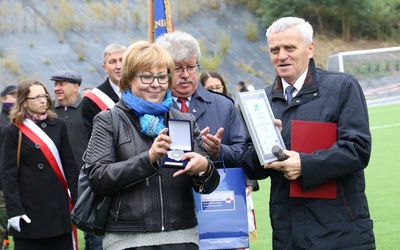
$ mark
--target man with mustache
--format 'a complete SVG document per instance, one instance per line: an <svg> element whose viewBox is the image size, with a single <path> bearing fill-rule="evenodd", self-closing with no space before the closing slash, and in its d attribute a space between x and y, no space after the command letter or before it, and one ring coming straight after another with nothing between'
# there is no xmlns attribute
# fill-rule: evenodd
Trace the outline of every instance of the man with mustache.
<svg viewBox="0 0 400 250"><path fill-rule="evenodd" d="M198 72L201 55L200 47L198 42L191 34L180 31L175 31L172 33L166 33L162 36L158 37L155 43L167 50L171 55L174 61L175 67L175 72L171 88L171 91L174 102L173 106L181 111L190 113L194 116L199 127L207 150L211 159L217 168L227 167L228 168L241 167L240 162L240 158L244 145L244 143L247 132L231 98L221 93L212 92L205 89L198 79ZM246 193L248 196L251 192L259 189L257 182L246 178Z"/></svg>
<svg viewBox="0 0 400 250"><path fill-rule="evenodd" d="M246 132L245 128L235 108L233 100L225 95L218 93L207 91L199 81L197 75L201 53L198 41L191 35L185 32L179 31L175 31L172 33L167 33L160 37L154 42L165 49L171 54L175 64L175 72L171 90L174 101L173 107L179 109L183 112L191 113L195 118L202 132L204 142L212 160L216 163L220 163L217 168L222 167L222 162L227 167L239 167L239 160L243 149Z"/></svg>

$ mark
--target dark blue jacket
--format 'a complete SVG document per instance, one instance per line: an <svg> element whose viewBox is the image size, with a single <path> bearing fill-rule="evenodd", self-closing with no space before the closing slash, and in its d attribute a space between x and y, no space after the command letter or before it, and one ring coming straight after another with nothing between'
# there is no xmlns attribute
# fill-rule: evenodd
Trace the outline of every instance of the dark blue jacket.
<svg viewBox="0 0 400 250"><path fill-rule="evenodd" d="M193 114L201 131L208 126L210 129L210 133L214 135L221 126L224 130L221 142L222 152L223 157L226 167L235 167L239 166L240 157L242 152L247 132L242 122L234 105L233 100L224 95L206 90L199 82L196 92L192 96L189 108L189 113ZM174 102L173 107L180 109L175 102Z"/></svg>
<svg viewBox="0 0 400 250"><path fill-rule="evenodd" d="M283 125L282 136L287 149L291 150L291 120L300 120L337 123L337 141L329 150L320 150L310 154L300 154L302 173L300 179L303 189L309 189L334 179L338 179L337 199L323 199L289 198L289 181L284 177L282 172L263 169L252 146L251 140L247 140L242 160L246 172L250 178L262 179L267 177L271 177L270 215L273 232L273 249L353 249L375 249L375 243L372 222L365 193L365 184L364 169L369 162L371 150L371 139L366 102L361 88L357 80L353 76L338 72L330 72L315 68L314 61L311 59L308 73L303 87L288 106L283 94L281 78L276 78L275 82L265 88L271 107L276 118L282 120Z"/></svg>

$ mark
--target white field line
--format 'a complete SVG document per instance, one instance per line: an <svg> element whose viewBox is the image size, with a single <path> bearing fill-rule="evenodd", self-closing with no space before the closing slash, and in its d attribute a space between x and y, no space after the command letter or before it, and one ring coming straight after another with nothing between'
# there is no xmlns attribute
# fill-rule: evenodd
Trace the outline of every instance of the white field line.
<svg viewBox="0 0 400 250"><path fill-rule="evenodd" d="M381 109L372 111L368 111L369 114L379 113L391 111L396 111L400 110L400 107L394 107L396 108L385 109ZM399 114L400 116L400 113Z"/></svg>
<svg viewBox="0 0 400 250"><path fill-rule="evenodd" d="M376 126L370 127L371 130L378 129L388 128L395 127L399 127L400 125L400 123L396 123L394 124L390 124L386 125Z"/></svg>

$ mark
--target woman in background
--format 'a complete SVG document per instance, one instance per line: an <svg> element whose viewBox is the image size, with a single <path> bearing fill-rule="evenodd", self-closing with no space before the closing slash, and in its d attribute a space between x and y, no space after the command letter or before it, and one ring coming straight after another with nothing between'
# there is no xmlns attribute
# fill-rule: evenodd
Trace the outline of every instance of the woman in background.
<svg viewBox="0 0 400 250"><path fill-rule="evenodd" d="M10 117L12 124L8 125L5 130L2 148L1 164L2 168L1 180L4 194L8 218L9 234L13 236L15 250L57 249L68 250L75 248L76 234L72 233L72 227L70 219L70 212L77 197L77 189L78 171L70 145L65 123L62 119L56 118L56 114L52 111L52 102L48 91L43 84L35 80L24 80L17 87L17 99L14 107L10 112Z"/></svg>
<svg viewBox="0 0 400 250"><path fill-rule="evenodd" d="M208 90L225 94L225 95L230 96L224 80L222 76L217 72L216 71L208 70L210 71L205 71L201 73L200 80L201 84Z"/></svg>

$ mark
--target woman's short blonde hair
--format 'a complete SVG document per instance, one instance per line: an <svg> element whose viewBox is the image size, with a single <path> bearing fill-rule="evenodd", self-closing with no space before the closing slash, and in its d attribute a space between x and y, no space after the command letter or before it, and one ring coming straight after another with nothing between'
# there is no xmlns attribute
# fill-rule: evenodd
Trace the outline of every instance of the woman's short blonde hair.
<svg viewBox="0 0 400 250"><path fill-rule="evenodd" d="M131 89L131 82L135 75L135 74L155 68L166 67L168 74L171 74L171 77L169 78L168 87L170 90L172 84L174 73L174 69L175 67L173 59L167 51L158 45L144 41L139 41L130 45L125 52L123 58L122 75L119 84L120 90L123 92Z"/></svg>

